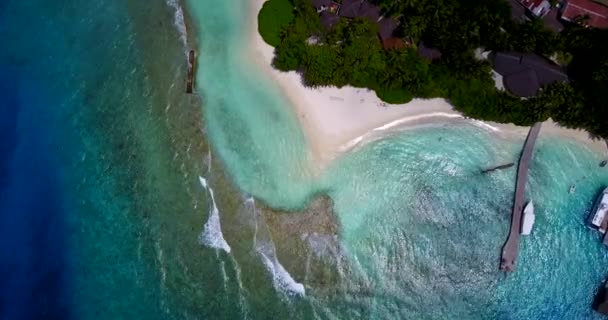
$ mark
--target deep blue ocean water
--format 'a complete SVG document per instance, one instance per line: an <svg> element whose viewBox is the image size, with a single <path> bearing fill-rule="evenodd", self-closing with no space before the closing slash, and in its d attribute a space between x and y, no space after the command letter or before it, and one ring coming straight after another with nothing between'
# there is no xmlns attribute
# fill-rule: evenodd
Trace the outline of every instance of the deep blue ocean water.
<svg viewBox="0 0 608 320"><path fill-rule="evenodd" d="M134 36L135 30L128 12L130 3L119 1L72 1L6 0L0 3L0 168L0 319L19 319L114 318L118 315L125 316L132 312L146 318L159 313L159 288L152 283L157 273L142 254L137 258L133 258L138 247L147 248L136 241L142 237L142 219L131 214L135 196L125 190L124 183L133 182L137 168L125 161L124 150L135 150L142 143L134 138L147 128L133 129L145 121L122 121L150 104L149 86L141 61L137 59L138 48ZM155 6L166 10L166 4L161 2ZM167 29L174 30L168 19Z"/></svg>
<svg viewBox="0 0 608 320"><path fill-rule="evenodd" d="M70 317L71 284L69 279L70 267L67 240L67 208L65 200L62 154L65 150L58 142L61 138L57 122L60 113L56 112L62 98L70 92L61 91L62 73L56 70L65 66L52 61L64 53L53 33L46 18L21 11L19 1L3 1L0 5L0 37L3 43L0 49L0 273L0 319L65 319Z"/></svg>
<svg viewBox="0 0 608 320"><path fill-rule="evenodd" d="M28 319L39 318L64 319L69 316L70 285L68 279L69 268L66 240L66 221L61 168L57 152L53 147L52 139L55 134L51 118L46 107L46 101L41 96L40 84L17 67L0 63L0 96L2 100L0 111L0 213L0 315L4 319Z"/></svg>

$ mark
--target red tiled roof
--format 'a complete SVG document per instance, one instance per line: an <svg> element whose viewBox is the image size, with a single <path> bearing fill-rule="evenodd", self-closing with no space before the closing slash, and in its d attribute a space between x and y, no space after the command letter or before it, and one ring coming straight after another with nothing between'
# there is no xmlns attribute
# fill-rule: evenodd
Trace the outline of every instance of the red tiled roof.
<svg viewBox="0 0 608 320"><path fill-rule="evenodd" d="M562 14L562 19L569 21L574 21L578 17L583 17L587 16L590 18L586 21L586 25L593 27L605 29L608 28L608 7L589 0L568 0Z"/></svg>
<svg viewBox="0 0 608 320"><path fill-rule="evenodd" d="M383 48L388 50L389 49L397 49L404 48L406 45L405 41L401 40L403 39L392 37L394 38L390 38L384 39L382 40Z"/></svg>

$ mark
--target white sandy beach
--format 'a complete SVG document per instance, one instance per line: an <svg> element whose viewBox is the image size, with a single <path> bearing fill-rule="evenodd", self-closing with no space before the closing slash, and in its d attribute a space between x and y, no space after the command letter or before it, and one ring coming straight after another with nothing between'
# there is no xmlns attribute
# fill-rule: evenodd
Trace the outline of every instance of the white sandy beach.
<svg viewBox="0 0 608 320"><path fill-rule="evenodd" d="M277 83L291 103L303 128L307 140L317 164L322 168L341 153L348 151L360 143L376 136L382 132L392 128L425 124L430 122L467 121L505 137L519 136L524 138L528 131L528 127L522 127L509 124L501 124L467 119L457 111L444 99L416 99L404 105L388 105L382 102L373 91L350 87L337 88L333 87L313 89L305 87L301 82L301 77L295 72L280 72L271 66L274 48L265 43L257 31L257 14L266 0L251 0L250 13L250 50L247 54L251 55L265 72ZM577 140L600 152L606 153L606 145L603 141L590 139L586 131L562 128L550 120L543 124L542 134L551 134Z"/></svg>

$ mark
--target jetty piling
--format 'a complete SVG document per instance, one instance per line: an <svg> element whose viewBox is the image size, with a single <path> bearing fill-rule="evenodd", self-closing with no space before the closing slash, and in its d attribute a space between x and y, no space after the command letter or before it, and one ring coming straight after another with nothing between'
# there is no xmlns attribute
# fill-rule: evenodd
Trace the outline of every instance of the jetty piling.
<svg viewBox="0 0 608 320"><path fill-rule="evenodd" d="M525 189L530 161L532 157L535 143L541 128L541 123L535 123L530 129L523 148L519 161L516 179L516 183L510 229L508 237L503 247L501 257L500 270L507 272L514 271L516 258L518 253L520 231L522 214L525 197Z"/></svg>
<svg viewBox="0 0 608 320"><path fill-rule="evenodd" d="M195 65L196 61L195 53L194 49L189 51L188 60L188 72L187 76L186 93L191 94L193 93L193 86Z"/></svg>
<svg viewBox="0 0 608 320"><path fill-rule="evenodd" d="M514 163L506 163L508 164L499 165L491 168L485 169L480 172L483 174L485 174L498 170L506 169L511 167L514 166Z"/></svg>

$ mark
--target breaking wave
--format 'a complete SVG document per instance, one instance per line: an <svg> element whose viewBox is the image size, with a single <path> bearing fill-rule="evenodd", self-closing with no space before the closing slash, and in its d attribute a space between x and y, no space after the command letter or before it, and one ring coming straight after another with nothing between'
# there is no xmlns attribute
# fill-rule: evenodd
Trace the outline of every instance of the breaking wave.
<svg viewBox="0 0 608 320"><path fill-rule="evenodd" d="M174 15L174 23L180 35L180 40L184 46L184 50L188 48L187 39L187 30L184 17L183 10L181 6L177 0L166 0L167 5L168 5L175 10ZM186 55L188 55L188 50L186 50Z"/></svg>
<svg viewBox="0 0 608 320"><path fill-rule="evenodd" d="M230 254L231 250L229 244L225 240L222 233L219 215L219 210L217 207L214 196L213 189L209 187L207 182L205 178L199 176L199 181L203 187L208 191L212 202L208 220L205 224L202 232L199 237L199 241L201 244L212 248L221 249Z"/></svg>

